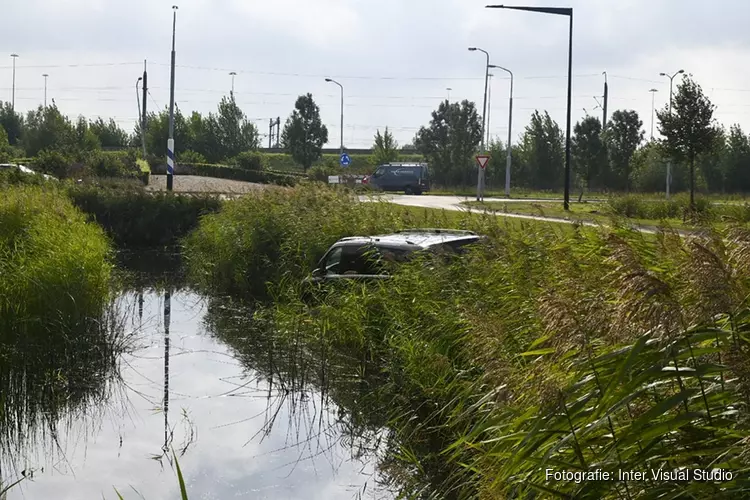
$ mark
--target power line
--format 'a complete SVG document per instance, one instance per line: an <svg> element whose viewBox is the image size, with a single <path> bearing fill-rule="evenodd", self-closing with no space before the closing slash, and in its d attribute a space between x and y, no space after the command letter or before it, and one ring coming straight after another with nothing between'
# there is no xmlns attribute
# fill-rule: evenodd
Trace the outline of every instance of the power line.
<svg viewBox="0 0 750 500"><path fill-rule="evenodd" d="M138 65L142 65L142 60L137 62L104 63L80 64L56 65L30 65L16 66L17 69L30 68L28 69L38 68L66 68L89 67L110 67L115 66ZM5 69L10 69L13 67L9 65L7 66L0 66L0 68Z"/></svg>

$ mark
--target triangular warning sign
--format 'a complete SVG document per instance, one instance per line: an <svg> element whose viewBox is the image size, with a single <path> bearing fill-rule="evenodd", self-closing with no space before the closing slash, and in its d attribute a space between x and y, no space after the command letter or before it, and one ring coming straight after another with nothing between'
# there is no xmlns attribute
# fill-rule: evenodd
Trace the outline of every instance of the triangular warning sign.
<svg viewBox="0 0 750 500"><path fill-rule="evenodd" d="M490 156L488 155L476 155L476 160L480 168L485 169L488 162L489 162Z"/></svg>

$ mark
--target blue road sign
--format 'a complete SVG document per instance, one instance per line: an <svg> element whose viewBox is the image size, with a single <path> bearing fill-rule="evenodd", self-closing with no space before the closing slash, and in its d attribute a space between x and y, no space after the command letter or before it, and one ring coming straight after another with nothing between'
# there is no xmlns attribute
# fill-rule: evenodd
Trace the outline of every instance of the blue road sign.
<svg viewBox="0 0 750 500"><path fill-rule="evenodd" d="M341 166L346 167L350 165L351 161L351 160L347 153L342 153L340 157L340 162Z"/></svg>

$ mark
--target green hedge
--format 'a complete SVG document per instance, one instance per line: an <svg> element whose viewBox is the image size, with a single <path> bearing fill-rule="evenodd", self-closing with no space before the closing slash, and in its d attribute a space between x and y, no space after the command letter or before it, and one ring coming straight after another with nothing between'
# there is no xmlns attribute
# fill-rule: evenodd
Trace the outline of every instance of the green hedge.
<svg viewBox="0 0 750 500"><path fill-rule="evenodd" d="M296 171L301 172L302 168L292 160L291 155L280 153L263 153L267 160L268 168L273 170L288 171ZM359 154L350 154L351 164L347 169L354 173L372 173L377 165L373 155ZM321 159L314 163L312 167L319 166L339 166L339 154L324 154ZM400 156L397 161L404 162L424 162L424 156L417 154L405 154Z"/></svg>

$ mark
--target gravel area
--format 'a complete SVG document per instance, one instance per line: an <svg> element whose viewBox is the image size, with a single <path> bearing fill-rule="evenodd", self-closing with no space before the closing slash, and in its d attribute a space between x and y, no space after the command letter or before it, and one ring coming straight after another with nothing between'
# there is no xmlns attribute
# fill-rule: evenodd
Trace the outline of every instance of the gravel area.
<svg viewBox="0 0 750 500"><path fill-rule="evenodd" d="M175 192L200 193L218 193L229 194L233 193L240 194L248 193L256 191L263 188L267 185L234 180L197 176L182 176L174 175L173 189ZM149 183L146 189L152 191L162 191L166 190L166 175L151 175Z"/></svg>

